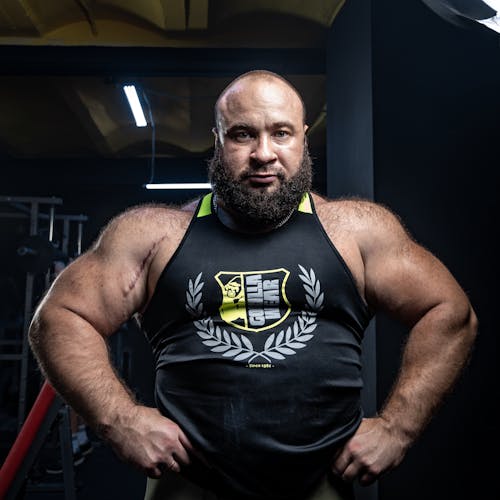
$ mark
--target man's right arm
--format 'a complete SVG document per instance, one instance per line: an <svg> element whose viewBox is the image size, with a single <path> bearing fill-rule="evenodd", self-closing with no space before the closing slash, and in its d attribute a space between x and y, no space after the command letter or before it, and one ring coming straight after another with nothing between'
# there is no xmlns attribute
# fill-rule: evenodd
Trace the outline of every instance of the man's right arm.
<svg viewBox="0 0 500 500"><path fill-rule="evenodd" d="M104 438L109 442L121 458L135 465L154 478L161 474L160 463L177 472L181 463L189 463L188 451L191 445L182 431L174 422L161 416L156 409L141 406L118 377L109 359L106 339L134 314L142 309L147 301L149 268L158 248L165 237L160 228L165 226L160 219L168 216L167 210L146 207L133 209L111 222L92 249L70 264L54 282L35 312L29 331L31 347L47 379L68 403Z"/></svg>

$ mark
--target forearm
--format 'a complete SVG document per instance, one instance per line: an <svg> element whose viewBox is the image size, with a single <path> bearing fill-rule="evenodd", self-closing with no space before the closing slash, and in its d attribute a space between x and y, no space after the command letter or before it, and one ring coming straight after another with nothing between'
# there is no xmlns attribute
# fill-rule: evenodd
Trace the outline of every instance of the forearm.
<svg viewBox="0 0 500 500"><path fill-rule="evenodd" d="M66 309L41 309L35 316L30 329L30 342L38 361L48 380L67 402L79 414L109 443L120 458L130 463L152 477L159 477L162 473L158 464L165 464L171 471L180 472L180 464L189 464L188 450L192 449L191 444L178 425L161 415L157 409L145 407L137 403L116 374L109 358L105 338L82 317Z"/></svg>
<svg viewBox="0 0 500 500"><path fill-rule="evenodd" d="M394 434L401 440L405 447L410 446L417 438L430 420L445 396L451 390L468 360L476 333L477 321L473 311L468 307L460 317L449 305L440 305L426 313L412 328L404 350L399 376L380 414Z"/></svg>
<svg viewBox="0 0 500 500"><path fill-rule="evenodd" d="M75 409L89 425L100 431L124 416L128 415L135 406L133 397L119 379L109 358L107 343L101 334L82 317L66 308L43 308L35 314L29 333L31 347L47 379L71 407Z"/></svg>

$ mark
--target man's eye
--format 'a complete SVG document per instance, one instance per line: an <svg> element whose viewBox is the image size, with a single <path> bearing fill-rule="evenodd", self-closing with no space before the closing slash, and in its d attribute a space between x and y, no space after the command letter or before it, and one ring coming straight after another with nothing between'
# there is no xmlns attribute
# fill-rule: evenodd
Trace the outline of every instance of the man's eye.
<svg viewBox="0 0 500 500"><path fill-rule="evenodd" d="M245 141L250 139L251 135L248 131L244 130L238 130L240 131L235 131L229 134L231 139L235 140L236 141Z"/></svg>
<svg viewBox="0 0 500 500"><path fill-rule="evenodd" d="M289 133L287 131L283 130L279 130L275 132L275 136L279 138L284 138L289 136Z"/></svg>

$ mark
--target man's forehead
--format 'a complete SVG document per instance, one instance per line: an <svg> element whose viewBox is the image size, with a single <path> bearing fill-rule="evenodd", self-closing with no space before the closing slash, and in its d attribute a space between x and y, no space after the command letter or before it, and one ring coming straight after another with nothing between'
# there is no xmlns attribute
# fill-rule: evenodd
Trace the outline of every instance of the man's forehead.
<svg viewBox="0 0 500 500"><path fill-rule="evenodd" d="M280 94L288 96L293 95L298 102L300 100L295 91L288 85L279 79L267 76L264 77L260 76L248 76L248 77L235 81L232 85L227 88L221 98L221 102L230 99L238 98L242 96L257 94L263 96Z"/></svg>
<svg viewBox="0 0 500 500"><path fill-rule="evenodd" d="M282 107L284 111L293 111L295 107L301 114L303 109L301 98L297 95L296 91L284 82L276 78L268 77L258 77L250 76L235 82L223 92L218 102L218 111L223 115L228 113L241 111L243 108L251 110L256 109L260 107L266 109L273 106Z"/></svg>

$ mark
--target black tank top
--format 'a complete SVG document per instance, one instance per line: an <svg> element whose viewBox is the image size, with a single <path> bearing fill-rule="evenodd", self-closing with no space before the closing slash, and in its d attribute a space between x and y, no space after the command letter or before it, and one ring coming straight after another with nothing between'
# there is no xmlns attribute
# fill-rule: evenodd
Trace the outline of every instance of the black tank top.
<svg viewBox="0 0 500 500"><path fill-rule="evenodd" d="M159 411L180 425L196 449L202 451L206 464L197 460L183 471L188 478L231 498L288 499L303 497L327 471L337 447L355 432L362 417L360 401L361 380L361 340L371 316L356 288L351 273L323 229L316 215L311 197L306 195L287 223L269 233L247 234L236 232L223 225L213 212L210 194L203 198L178 249L162 273L151 301L142 318L142 327L152 347L156 363L156 399Z"/></svg>

